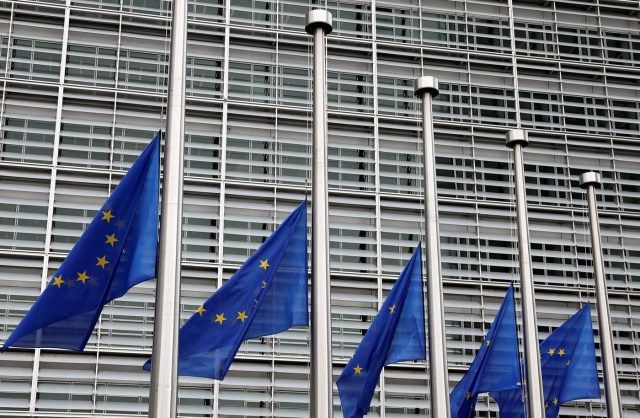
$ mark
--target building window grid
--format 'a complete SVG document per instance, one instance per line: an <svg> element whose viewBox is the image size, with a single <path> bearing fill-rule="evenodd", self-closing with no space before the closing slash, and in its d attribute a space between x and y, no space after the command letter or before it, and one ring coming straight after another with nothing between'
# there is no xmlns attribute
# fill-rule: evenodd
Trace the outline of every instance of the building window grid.
<svg viewBox="0 0 640 418"><path fill-rule="evenodd" d="M329 227L330 253L332 269L338 272L376 273L376 252L377 247L375 239L377 226L375 222L375 211L369 199L345 198L339 200L335 199L335 204L330 203L334 200L330 198L329 215L334 219ZM360 207L360 210L353 210L353 206Z"/></svg>
<svg viewBox="0 0 640 418"><path fill-rule="evenodd" d="M18 79L55 82L59 79L61 53L62 43L47 39L41 40L14 36L12 40L11 58L10 77ZM53 35L53 39L57 38Z"/></svg>
<svg viewBox="0 0 640 418"><path fill-rule="evenodd" d="M373 66L371 45L369 44L341 41L334 44L328 43L327 83L328 109L373 113Z"/></svg>
<svg viewBox="0 0 640 418"><path fill-rule="evenodd" d="M220 98L222 95L222 76L224 57L223 47L224 39L222 37L219 47L211 48L211 43L193 41L188 43L189 56L187 58L186 88L188 97L207 97Z"/></svg>
<svg viewBox="0 0 640 418"><path fill-rule="evenodd" d="M109 398L103 397L102 400L102 406L96 409L96 413L99 409L105 411L110 411L113 410L105 407L105 403L114 402L118 402L119 398L115 395ZM135 399L133 403L143 403L147 401L143 398L135 397L135 396L131 399ZM616 109L619 107L623 109L627 109L625 105L620 105L617 103L621 100L617 100L615 105ZM132 412L138 409L137 407L133 409L129 409L125 406L123 410ZM629 241L629 245L632 245L633 241L632 239L625 239L625 246L627 241ZM619 190L614 189L614 195L619 194L623 193ZM614 258L619 257L619 255L613 254L608 254L609 257L614 256ZM620 172L620 174L614 172L617 176L621 176L623 172ZM625 265L630 265L630 261L625 261ZM609 260L609 262L619 262L614 260ZM613 181L615 177L608 178ZM625 112L627 110L620 110L621 112ZM581 169L579 163L578 165L578 169ZM382 226L378 226L375 228L382 228ZM625 117L621 117L622 120L626 119ZM32 132L29 128L25 128L31 132ZM637 397L637 392L633 395ZM112 411L120 410L117 408ZM115 348L118 349L118 345L116 345ZM139 383L143 386L144 386L144 383ZM554 323L556 324L559 322L555 321ZM468 358L472 358L471 354ZM578 189L577 188L574 184L574 188ZM571 156L571 149L569 153ZM612 210L616 208L611 207ZM621 336L623 334L617 333ZM631 303L635 303L632 300ZM266 386L268 389L269 385ZM621 101L624 103L624 100ZM565 103L567 102L565 99ZM631 119L630 117L627 119ZM144 379L144 377L141 378Z"/></svg>
<svg viewBox="0 0 640 418"><path fill-rule="evenodd" d="M1 160L10 162L51 163L52 159L56 115L55 104L47 100L47 91L43 91L39 101L37 95L23 95L19 93L21 86L5 86L2 126L2 138L0 145L2 152Z"/></svg>
<svg viewBox="0 0 640 418"><path fill-rule="evenodd" d="M379 182L381 191L387 193L407 193L417 195L422 193L421 186L422 176L421 163L422 159L421 148L417 126L412 127L402 126L391 121L379 120L378 169Z"/></svg>
<svg viewBox="0 0 640 418"><path fill-rule="evenodd" d="M213 187L206 185L186 184L183 199L182 253L182 260L187 261L213 263L219 262L218 254L219 232L219 187Z"/></svg>
<svg viewBox="0 0 640 418"><path fill-rule="evenodd" d="M197 178L220 179L222 158L221 156L222 126L223 113L221 108L216 108L212 109L204 104L196 103L189 103L189 111L186 111L189 115L185 117L185 136L184 169L185 176Z"/></svg>
<svg viewBox="0 0 640 418"><path fill-rule="evenodd" d="M0 277L2 283L3 291L1 299L2 303L2 308L0 311L3 319L0 333L4 341L17 325L20 320L35 301L40 292L41 273L43 260L32 256L19 256L3 255L0 259L0 263L3 267L4 272ZM21 373L21 369L16 369L8 372L5 376L10 376Z"/></svg>
<svg viewBox="0 0 640 418"><path fill-rule="evenodd" d="M118 52L119 33L113 24L106 24L96 27L91 27L95 21L88 16L83 19L74 19L69 28L69 39L67 47L67 60L65 68L65 84L81 84L90 86L115 87Z"/></svg>
<svg viewBox="0 0 640 418"><path fill-rule="evenodd" d="M188 18L195 21L195 20L208 22L223 23L225 19L225 0L193 0L188 2Z"/></svg>
<svg viewBox="0 0 640 418"><path fill-rule="evenodd" d="M403 43L420 44L420 10L417 8L409 8L393 7L377 4L375 13L376 17L376 39L380 40Z"/></svg>

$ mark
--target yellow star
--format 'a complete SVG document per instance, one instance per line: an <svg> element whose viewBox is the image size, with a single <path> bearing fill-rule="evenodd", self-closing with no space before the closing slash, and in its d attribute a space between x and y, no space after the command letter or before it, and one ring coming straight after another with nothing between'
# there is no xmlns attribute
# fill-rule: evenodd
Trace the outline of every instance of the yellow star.
<svg viewBox="0 0 640 418"><path fill-rule="evenodd" d="M262 287L263 289L266 288L267 283L266 281L262 281Z"/></svg>
<svg viewBox="0 0 640 418"><path fill-rule="evenodd" d="M270 268L270 265L268 263L268 259L263 260L265 261L261 260L260 261L260 267L264 269L266 271L269 266Z"/></svg>
<svg viewBox="0 0 640 418"><path fill-rule="evenodd" d="M86 273L86 269L85 271L81 273L77 273L78 275L78 277L76 281L80 281L84 284L86 284L86 281L90 278Z"/></svg>
<svg viewBox="0 0 640 418"><path fill-rule="evenodd" d="M222 322L228 319L224 317L224 313L220 314L216 314L216 318L214 322L218 322L222 325L224 323Z"/></svg>
<svg viewBox="0 0 640 418"><path fill-rule="evenodd" d="M98 261L96 264L96 266L100 266L104 269L107 263L108 265L110 262L106 260L106 256L104 256L100 258L96 257Z"/></svg>
<svg viewBox="0 0 640 418"><path fill-rule="evenodd" d="M258 300L256 299L254 299L254 307L257 306L258 302Z"/></svg>
<svg viewBox="0 0 640 418"><path fill-rule="evenodd" d="M108 235L106 236L107 240L106 239L105 244L109 244L113 247L115 243L115 242L120 241L115 237L115 233L111 234L113 235Z"/></svg>
<svg viewBox="0 0 640 418"><path fill-rule="evenodd" d="M110 208L108 211L102 211L103 216L102 216L101 220L105 220L110 223L110 220L115 217L114 216L111 212L112 212Z"/></svg>
<svg viewBox="0 0 640 418"><path fill-rule="evenodd" d="M64 282L66 281L62 280L62 275L56 277L55 277L54 276L54 280L53 285L55 285L59 287L59 289Z"/></svg>
<svg viewBox="0 0 640 418"><path fill-rule="evenodd" d="M554 406L557 406L558 402L559 402L558 398L554 398L553 402Z"/></svg>
<svg viewBox="0 0 640 418"><path fill-rule="evenodd" d="M491 340L487 340L486 342L486 346L489 347L491 343Z"/></svg>
<svg viewBox="0 0 640 418"><path fill-rule="evenodd" d="M469 392L468 391L465 397L467 401L469 401L471 397L471 393Z"/></svg>
<svg viewBox="0 0 640 418"><path fill-rule="evenodd" d="M202 304L201 306L199 306L195 312L198 313L201 317L203 313L206 312L206 308L205 310Z"/></svg>
<svg viewBox="0 0 640 418"><path fill-rule="evenodd" d="M571 363L571 360L568 360L566 364L568 367Z"/></svg>
<svg viewBox="0 0 640 418"><path fill-rule="evenodd" d="M565 355L565 351L564 349L560 349L558 353L559 356L561 356Z"/></svg>
<svg viewBox="0 0 640 418"><path fill-rule="evenodd" d="M361 373L363 369L363 368L359 366L359 363L357 366L353 368L355 372L355 374L359 375L363 374Z"/></svg>
<svg viewBox="0 0 640 418"><path fill-rule="evenodd" d="M240 320L244 323L245 319L249 318L248 317L246 314L246 309L245 311L239 312L238 313L238 317L235 319Z"/></svg>
<svg viewBox="0 0 640 418"><path fill-rule="evenodd" d="M551 348L550 348L548 352L549 355L552 356L554 355L555 351L555 349Z"/></svg>
<svg viewBox="0 0 640 418"><path fill-rule="evenodd" d="M548 402L545 402L545 409L548 408Z"/></svg>
<svg viewBox="0 0 640 418"><path fill-rule="evenodd" d="M390 314L396 313L395 312L396 304L395 306L395 304L393 305L390 307L389 306Z"/></svg>

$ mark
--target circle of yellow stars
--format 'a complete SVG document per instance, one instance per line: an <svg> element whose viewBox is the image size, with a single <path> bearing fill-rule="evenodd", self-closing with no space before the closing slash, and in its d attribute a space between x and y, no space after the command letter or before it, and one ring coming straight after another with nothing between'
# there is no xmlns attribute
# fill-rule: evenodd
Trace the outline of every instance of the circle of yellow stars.
<svg viewBox="0 0 640 418"><path fill-rule="evenodd" d="M80 282L84 285L93 278L87 274L87 269L82 272L77 272L77 277L74 281L64 280L62 274L55 276L51 284L61 289L62 285L66 283L68 287L73 287L73 282ZM99 266L104 270L110 262L105 255L101 257L96 257L96 262L95 266ZM110 235L105 235L106 239L104 243L114 247L119 240L114 232ZM102 215L101 220L110 223L115 217L111 209L105 211L101 211ZM119 219L118 224L124 221L120 220Z"/></svg>
<svg viewBox="0 0 640 418"><path fill-rule="evenodd" d="M561 348L559 348L556 352L556 348L549 348L549 349L546 354L550 356L551 357L555 355L559 356L560 357L567 355L565 349ZM554 406L557 406L560 400L556 397L555 396L552 402ZM549 408L549 401L545 401L545 409ZM571 362L570 358L566 363L566 366L570 366Z"/></svg>
<svg viewBox="0 0 640 418"><path fill-rule="evenodd" d="M212 316L213 323L216 323L222 326L229 318L226 317L224 312L215 314L215 320ZM236 311L237 315L235 319L241 321L243 324L249 317L246 309L242 311ZM268 259L260 260L259 268L261 268L265 271L272 266L268 263ZM201 318L207 310L204 306L205 305L201 305L194 311L194 315L198 314ZM111 236L107 236L107 243L111 243L115 239L116 242L115 235ZM261 279L261 288L265 289L267 285L267 281ZM254 303L253 307L257 306L258 300L254 299ZM98 259L99 261L98 265L103 262Z"/></svg>

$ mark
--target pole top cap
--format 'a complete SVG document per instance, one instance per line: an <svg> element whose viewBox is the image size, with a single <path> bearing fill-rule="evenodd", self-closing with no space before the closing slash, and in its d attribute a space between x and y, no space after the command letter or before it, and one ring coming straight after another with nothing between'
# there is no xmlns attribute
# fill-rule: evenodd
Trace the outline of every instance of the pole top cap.
<svg viewBox="0 0 640 418"><path fill-rule="evenodd" d="M332 17L331 13L326 10L320 9L310 10L307 14L306 21L307 23L305 29L308 34L312 35L317 27L322 27L326 35L332 32Z"/></svg>
<svg viewBox="0 0 640 418"><path fill-rule="evenodd" d="M438 82L437 78L430 76L422 76L415 79L414 84L414 93L416 96L420 96L424 93L431 93L432 97L436 97L439 93L438 86Z"/></svg>
<svg viewBox="0 0 640 418"><path fill-rule="evenodd" d="M512 129L507 132L506 139L506 143L507 147L512 148L517 144L519 144L525 147L529 144L528 135L527 131L520 129Z"/></svg>
<svg viewBox="0 0 640 418"><path fill-rule="evenodd" d="M602 184L600 174L596 172L584 172L579 177L579 183L580 187L585 188L593 184L596 188Z"/></svg>

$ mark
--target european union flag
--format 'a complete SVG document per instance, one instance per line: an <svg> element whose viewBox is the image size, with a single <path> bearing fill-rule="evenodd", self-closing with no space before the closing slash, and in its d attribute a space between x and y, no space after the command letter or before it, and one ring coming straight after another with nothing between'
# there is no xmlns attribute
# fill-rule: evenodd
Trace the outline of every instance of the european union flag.
<svg viewBox="0 0 640 418"><path fill-rule="evenodd" d="M306 200L297 207L233 276L202 305L180 329L179 340L178 375L195 376L223 380L242 342L249 339L278 333L297 325L308 325L307 270L307 213ZM150 359L144 366L144 370L150 370L152 364Z"/></svg>
<svg viewBox="0 0 640 418"><path fill-rule="evenodd" d="M382 368L389 364L402 361L425 359L424 309L420 244L390 292L378 314L373 321L353 356L337 381L344 418L359 418L368 413L373 394Z"/></svg>
<svg viewBox="0 0 640 418"><path fill-rule="evenodd" d="M2 351L10 347L57 348L83 350L106 303L123 295L134 285L154 277L158 244L158 220L160 137L159 132L117 186L72 249L43 292L4 344Z"/></svg>
<svg viewBox="0 0 640 418"><path fill-rule="evenodd" d="M593 398L600 399L600 392L590 311L590 305L587 304L543 341L540 346L541 358L541 367L545 404L546 418L556 418L561 405L565 402L578 399ZM508 418L525 418L525 404L521 389L513 390L491 393L492 397L498 402L500 410L500 416Z"/></svg>
<svg viewBox="0 0 640 418"><path fill-rule="evenodd" d="M470 418L475 416L475 407L478 393L517 388L521 378L520 364L518 354L518 347L513 285L511 285L493 323L470 368L452 392L450 396L451 412L451 417L458 418Z"/></svg>

